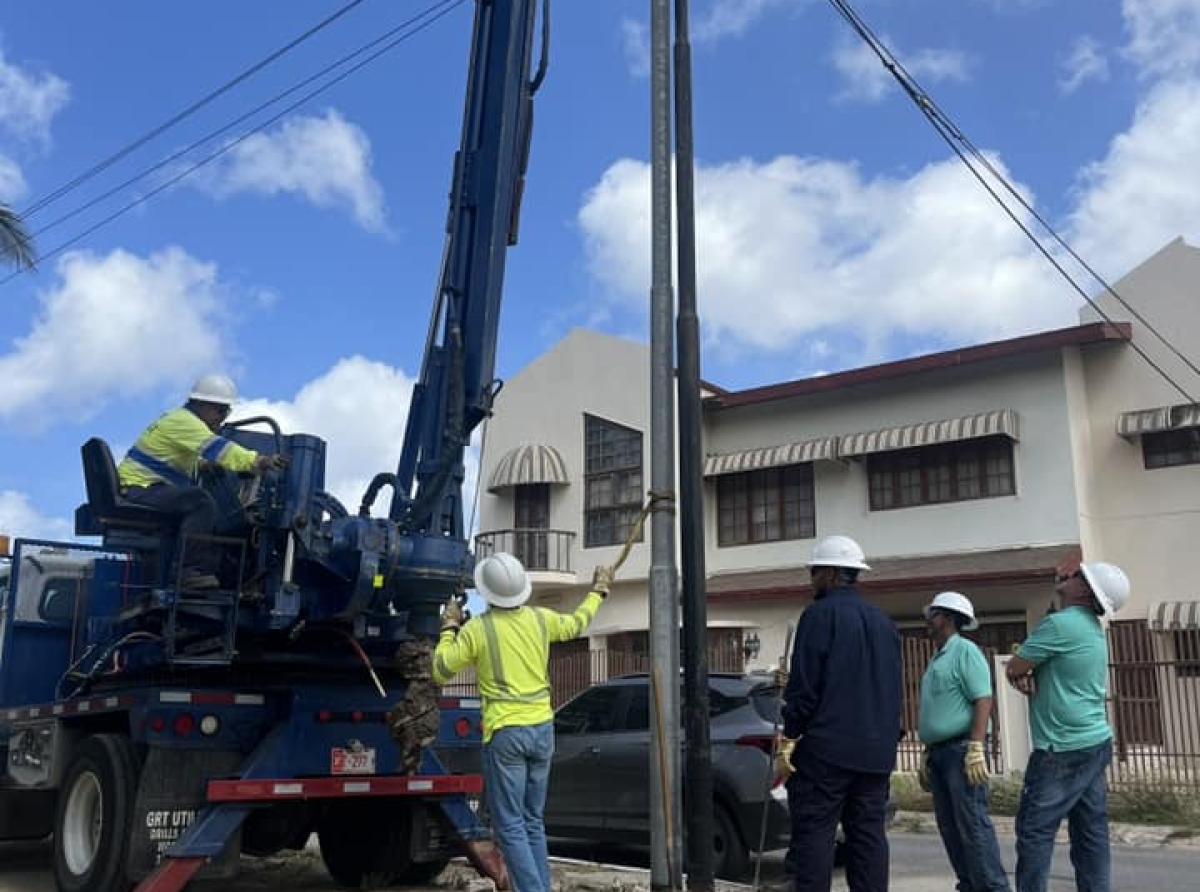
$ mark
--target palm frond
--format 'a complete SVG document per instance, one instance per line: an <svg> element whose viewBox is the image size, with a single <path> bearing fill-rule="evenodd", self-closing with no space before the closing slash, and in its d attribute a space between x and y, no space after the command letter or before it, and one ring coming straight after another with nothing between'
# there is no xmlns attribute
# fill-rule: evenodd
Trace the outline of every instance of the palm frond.
<svg viewBox="0 0 1200 892"><path fill-rule="evenodd" d="M32 269L36 263L32 240L21 217L13 210L0 203L0 259L21 269Z"/></svg>

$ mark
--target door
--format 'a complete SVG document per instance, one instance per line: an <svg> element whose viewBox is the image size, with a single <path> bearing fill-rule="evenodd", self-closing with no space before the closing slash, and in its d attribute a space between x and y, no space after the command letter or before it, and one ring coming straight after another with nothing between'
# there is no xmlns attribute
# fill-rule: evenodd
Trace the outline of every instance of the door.
<svg viewBox="0 0 1200 892"><path fill-rule="evenodd" d="M549 483L518 485L514 493L514 546L516 555L529 570L554 570L549 564L548 530L550 518L550 498Z"/></svg>
<svg viewBox="0 0 1200 892"><path fill-rule="evenodd" d="M580 830L597 829L603 825L603 815L611 796L610 781L598 770L599 756L614 735L623 688L618 686L602 686L589 689L562 707L555 716L555 747L545 813L546 831L552 835L576 835Z"/></svg>

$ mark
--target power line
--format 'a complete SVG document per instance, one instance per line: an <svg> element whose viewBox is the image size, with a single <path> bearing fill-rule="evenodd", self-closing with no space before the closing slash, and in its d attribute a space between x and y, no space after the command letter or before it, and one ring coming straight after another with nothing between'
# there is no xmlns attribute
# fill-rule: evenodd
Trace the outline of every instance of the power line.
<svg viewBox="0 0 1200 892"><path fill-rule="evenodd" d="M368 56L234 139L72 237L40 255L40 259L48 259L61 253L95 232L221 157L254 135L262 131L444 17L468 0L443 0L352 53L239 118L235 122L199 140L181 152L175 154L87 204L44 227L43 231L108 197L230 129L233 125L274 104L283 98L399 32L403 32ZM16 271L0 279L0 285L6 284L21 273Z"/></svg>
<svg viewBox="0 0 1200 892"><path fill-rule="evenodd" d="M77 176L36 201L21 213L27 219L156 138L234 88L366 1L361 0L352 1L233 78L157 126Z"/></svg>
<svg viewBox="0 0 1200 892"><path fill-rule="evenodd" d="M876 55L929 122L976 179L1045 258L1063 277L1072 288L1110 325L1115 322L1079 284L997 192L966 155L984 168L1037 222L1059 245L1139 322L1191 371L1200 376L1200 368L1179 350L1115 290L1113 286L1080 257L1049 223L1026 200L1020 193L920 86L914 78L846 0L828 0L831 4ZM1131 348L1174 389L1189 402L1196 402L1195 398L1135 342L1130 341Z"/></svg>
<svg viewBox="0 0 1200 892"><path fill-rule="evenodd" d="M197 149L234 129L279 102L375 47L424 18L430 16L441 6L459 6L466 0L439 0L439 2L389 30L382 35L316 72L286 90L263 102L214 131L209 133L90 200L40 227L32 234L35 238L105 201L193 152Z"/></svg>

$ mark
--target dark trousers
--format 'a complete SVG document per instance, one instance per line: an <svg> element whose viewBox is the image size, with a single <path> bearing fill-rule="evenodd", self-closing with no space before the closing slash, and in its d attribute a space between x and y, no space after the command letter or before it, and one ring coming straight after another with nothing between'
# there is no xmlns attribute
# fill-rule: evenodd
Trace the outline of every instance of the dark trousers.
<svg viewBox="0 0 1200 892"><path fill-rule="evenodd" d="M215 553L209 538L213 533L216 511L214 499L207 491L198 486L176 486L165 483L149 487L130 486L122 494L128 501L149 507L178 518L180 540L182 572L186 574L197 573L209 574L216 571Z"/></svg>
<svg viewBox="0 0 1200 892"><path fill-rule="evenodd" d="M831 887L837 826L841 823L845 836L846 876L850 892L885 892L888 888L889 852L885 829L889 784L889 774L858 772L832 765L810 756L795 758L796 771L786 783L792 824L791 839L785 863L796 892L829 892Z"/></svg>

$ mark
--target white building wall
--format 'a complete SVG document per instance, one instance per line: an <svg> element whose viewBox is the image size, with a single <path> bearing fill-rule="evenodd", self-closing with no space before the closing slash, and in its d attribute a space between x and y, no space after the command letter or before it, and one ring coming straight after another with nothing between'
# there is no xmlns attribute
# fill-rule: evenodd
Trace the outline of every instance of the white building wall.
<svg viewBox="0 0 1200 892"><path fill-rule="evenodd" d="M1009 407L1018 413L1020 438L1014 449L1016 495L960 502L871 512L865 461L821 461L814 464L817 537L839 532L856 538L871 557L892 557L1077 541L1078 530L1064 379L1059 351L1047 351L1029 358L1011 359L963 369L940 370L841 392L718 412L710 416L706 450L718 453L956 417ZM806 559L811 539L718 549L714 483L709 483L707 510L709 569L713 571L793 565Z"/></svg>
<svg viewBox="0 0 1200 892"><path fill-rule="evenodd" d="M1145 470L1140 439L1126 440L1115 434L1120 413L1200 400L1200 375L1191 370L1109 294L1098 301L1112 320L1131 320L1134 343L1190 395L1190 401L1161 376L1132 348L1084 354L1089 406L1094 499L1089 520L1095 532L1094 548L1085 556L1112 561L1125 568L1132 582L1132 598L1121 619L1141 619L1155 600L1200 600L1200 584L1189 560L1200 540L1200 464ZM1200 363L1200 250L1177 239L1116 283L1114 289L1193 363ZM1085 322L1099 317L1091 309L1081 314Z"/></svg>

